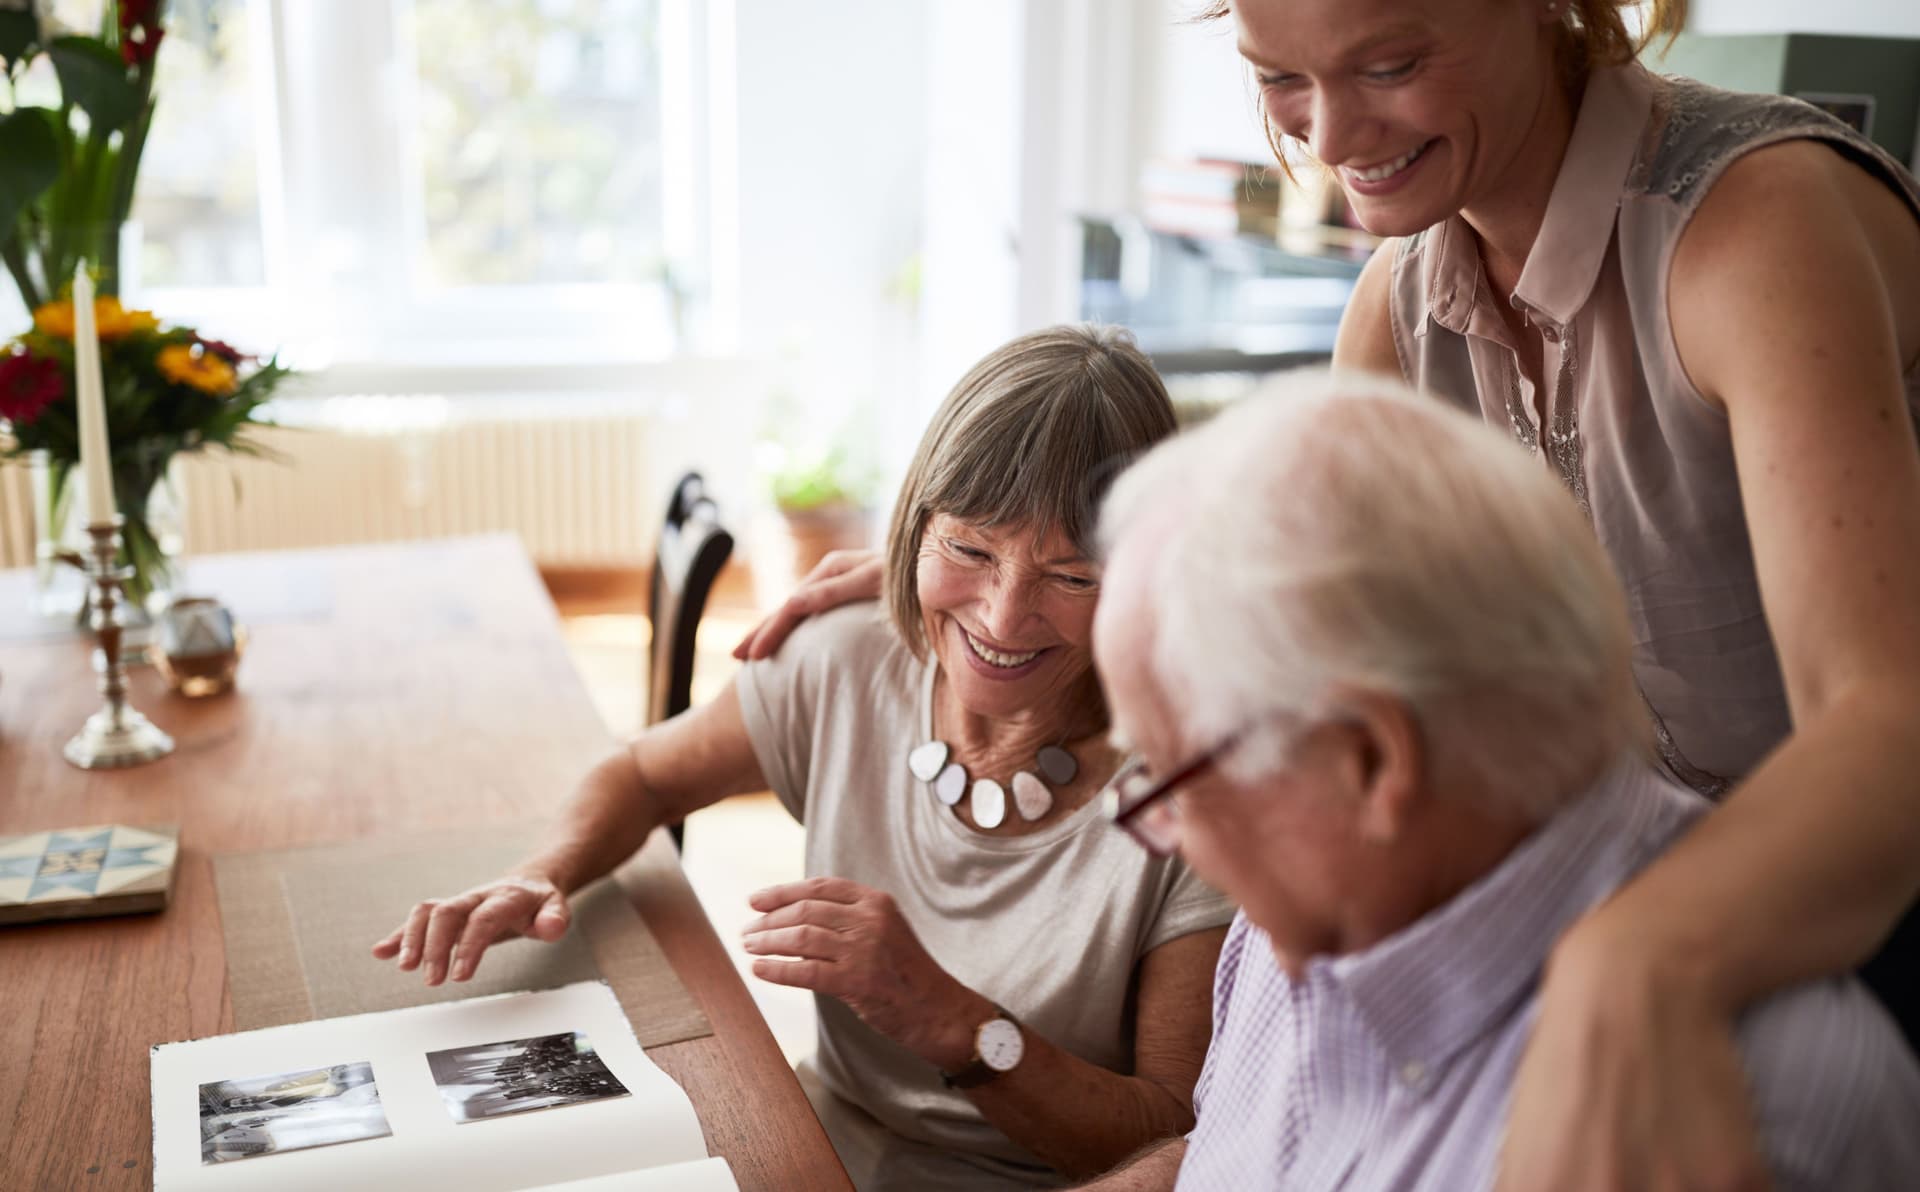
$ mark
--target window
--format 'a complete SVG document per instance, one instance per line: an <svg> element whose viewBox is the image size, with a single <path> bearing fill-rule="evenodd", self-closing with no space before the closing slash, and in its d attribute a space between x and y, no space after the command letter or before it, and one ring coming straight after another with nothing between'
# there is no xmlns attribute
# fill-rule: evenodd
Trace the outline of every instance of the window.
<svg viewBox="0 0 1920 1192"><path fill-rule="evenodd" d="M142 164L131 223L140 249L122 287L132 300L246 346L282 345L301 367L336 366L357 386L396 390L424 381L405 370L502 364L590 369L671 355L689 303L706 297L705 264L713 256L706 177L715 151L701 66L726 4L707 0L171 0L156 89L160 100ZM53 0L55 17L78 28L98 25L102 0Z"/></svg>
<svg viewBox="0 0 1920 1192"><path fill-rule="evenodd" d="M663 267L660 105L653 5L645 0L499 0L481 9L470 0L414 0L414 139L418 149L423 216L417 260L424 281L439 286L653 282Z"/></svg>
<svg viewBox="0 0 1920 1192"><path fill-rule="evenodd" d="M144 150L131 218L138 243L137 268L125 282L134 293L146 287L258 287L267 283L261 221L260 168L251 53L252 7L243 0L173 0L169 14L169 33L156 62L155 93L162 98Z"/></svg>

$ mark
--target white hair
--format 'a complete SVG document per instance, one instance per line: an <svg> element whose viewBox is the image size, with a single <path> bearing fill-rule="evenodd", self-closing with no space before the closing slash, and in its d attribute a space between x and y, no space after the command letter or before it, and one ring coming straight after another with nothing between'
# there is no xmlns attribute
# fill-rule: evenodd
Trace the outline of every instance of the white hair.
<svg viewBox="0 0 1920 1192"><path fill-rule="evenodd" d="M1134 528L1159 534L1143 593L1155 627L1150 665L1182 713L1193 741L1212 741L1245 728L1338 713L1329 703L1342 688L1399 698L1415 715L1433 766L1463 777L1496 809L1538 820L1548 817L1629 745L1644 742L1644 712L1631 674L1631 634L1622 592L1586 518L1546 467L1480 421L1392 382L1354 375L1300 372L1279 378L1201 427L1156 448L1118 480L1104 507L1099 541L1109 551ZM1249 782L1282 764L1286 743L1278 732L1258 733L1226 760L1236 777Z"/></svg>

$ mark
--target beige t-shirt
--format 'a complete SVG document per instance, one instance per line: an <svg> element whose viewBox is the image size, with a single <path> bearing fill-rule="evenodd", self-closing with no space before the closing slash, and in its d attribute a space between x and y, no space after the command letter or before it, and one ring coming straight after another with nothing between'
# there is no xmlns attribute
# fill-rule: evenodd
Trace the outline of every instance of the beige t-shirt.
<svg viewBox="0 0 1920 1192"><path fill-rule="evenodd" d="M737 684L745 722L765 778L788 809L807 826L806 872L854 880L890 894L933 958L961 982L1011 1011L1028 1029L1084 1059L1122 1073L1132 1071L1131 983L1140 958L1164 942L1229 922L1233 907L1176 859L1156 859L1104 821L1096 800L1055 825L1021 837L986 837L963 824L907 768L907 753L929 738L928 668L914 659L875 605L861 603L802 623L776 657L744 667ZM811 1073L830 1095L816 1105L859 1189L1057 1186L1064 1180L986 1121L962 1092L944 1088L936 1069L866 1026L837 999L821 996L818 1052Z"/></svg>

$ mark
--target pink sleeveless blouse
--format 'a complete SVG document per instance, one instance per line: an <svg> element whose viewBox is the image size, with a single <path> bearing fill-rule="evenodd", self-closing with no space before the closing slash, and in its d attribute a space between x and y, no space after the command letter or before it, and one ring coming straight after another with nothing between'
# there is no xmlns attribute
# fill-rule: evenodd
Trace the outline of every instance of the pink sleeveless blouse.
<svg viewBox="0 0 1920 1192"><path fill-rule="evenodd" d="M1511 300L1545 339L1542 395L1519 368L1513 340L1486 283L1474 235L1459 215L1396 244L1389 309L1402 371L1411 383L1503 427L1550 464L1587 512L1625 587L1636 638L1634 671L1653 717L1662 758L1678 780L1717 798L1789 733L1791 725L1783 678L1763 612L1726 415L1699 396L1681 369L1669 325L1667 279L1674 248L1694 211L1721 172L1742 154L1792 138L1824 141L1899 192L1920 220L1920 188L1909 173L1872 143L1810 105L1782 97L1733 93L1630 65L1600 70L1589 80L1542 227ZM1920 366L1903 378L1909 407L1920 426Z"/></svg>

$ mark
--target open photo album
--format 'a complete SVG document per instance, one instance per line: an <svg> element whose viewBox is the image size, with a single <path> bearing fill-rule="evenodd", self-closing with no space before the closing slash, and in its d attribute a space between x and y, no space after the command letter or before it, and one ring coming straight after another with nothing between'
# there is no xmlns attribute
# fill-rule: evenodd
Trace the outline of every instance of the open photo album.
<svg viewBox="0 0 1920 1192"><path fill-rule="evenodd" d="M724 1159L707 1157L701 1129L686 1095L640 1048L613 992L604 982L583 982L552 990L489 997L302 1023L154 1047L151 1062L155 1188L162 1191L264 1187L327 1190L348 1186L448 1186L479 1190L630 1188L730 1192L737 1188Z"/></svg>

